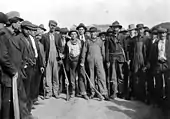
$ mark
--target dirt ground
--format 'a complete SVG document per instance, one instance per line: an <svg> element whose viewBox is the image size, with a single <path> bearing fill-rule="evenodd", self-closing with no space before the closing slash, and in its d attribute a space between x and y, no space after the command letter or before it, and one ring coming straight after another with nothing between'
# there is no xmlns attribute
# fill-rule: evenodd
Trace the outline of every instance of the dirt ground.
<svg viewBox="0 0 170 119"><path fill-rule="evenodd" d="M161 115L160 110L146 105L141 102L135 101L128 101L121 99L117 99L113 101L98 101L97 98L92 100L88 100L88 101L81 98L74 98L69 101L65 101L65 96L66 95L62 94L60 99L56 99L54 98L43 100L39 99L38 103L34 106L36 108L32 110L32 114L40 119L162 119Z"/></svg>

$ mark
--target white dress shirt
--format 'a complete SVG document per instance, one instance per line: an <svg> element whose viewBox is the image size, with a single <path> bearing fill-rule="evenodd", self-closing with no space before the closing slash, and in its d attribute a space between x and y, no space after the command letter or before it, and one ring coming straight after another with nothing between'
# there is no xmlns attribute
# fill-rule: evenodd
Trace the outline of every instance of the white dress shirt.
<svg viewBox="0 0 170 119"><path fill-rule="evenodd" d="M164 40L159 40L158 45L158 59L162 59L166 60L165 51L165 49L166 39Z"/></svg>
<svg viewBox="0 0 170 119"><path fill-rule="evenodd" d="M36 47L34 38L30 35L29 36L31 40L31 41L35 54L36 59L38 56L37 48Z"/></svg>

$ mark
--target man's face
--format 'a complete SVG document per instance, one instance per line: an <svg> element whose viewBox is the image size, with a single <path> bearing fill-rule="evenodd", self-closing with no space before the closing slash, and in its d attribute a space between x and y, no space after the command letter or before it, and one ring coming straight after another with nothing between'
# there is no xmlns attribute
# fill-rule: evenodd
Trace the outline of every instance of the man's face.
<svg viewBox="0 0 170 119"><path fill-rule="evenodd" d="M118 33L120 30L120 28L118 27L112 27L113 31L116 33Z"/></svg>
<svg viewBox="0 0 170 119"><path fill-rule="evenodd" d="M77 35L78 37L77 32L72 32L70 36L71 36L72 39L77 39Z"/></svg>
<svg viewBox="0 0 170 119"><path fill-rule="evenodd" d="M105 41L105 35L103 33L100 37L102 41Z"/></svg>
<svg viewBox="0 0 170 119"><path fill-rule="evenodd" d="M144 33L144 28L140 28L139 30L138 28L138 33L139 35L143 35Z"/></svg>
<svg viewBox="0 0 170 119"><path fill-rule="evenodd" d="M86 32L85 34L89 37L91 37L91 36L90 32Z"/></svg>
<svg viewBox="0 0 170 119"><path fill-rule="evenodd" d="M19 21L15 22L17 23L12 23L12 26L15 32L21 31L21 22Z"/></svg>
<svg viewBox="0 0 170 119"><path fill-rule="evenodd" d="M133 30L129 31L131 37L134 37L136 34L136 30Z"/></svg>
<svg viewBox="0 0 170 119"><path fill-rule="evenodd" d="M55 30L57 26L56 24L52 23L49 24L50 32L55 32Z"/></svg>
<svg viewBox="0 0 170 119"><path fill-rule="evenodd" d="M78 30L80 35L84 35L85 31L86 30L82 27L81 26Z"/></svg>
<svg viewBox="0 0 170 119"><path fill-rule="evenodd" d="M145 33L146 36L150 36L150 34L147 30Z"/></svg>
<svg viewBox="0 0 170 119"><path fill-rule="evenodd" d="M93 39L97 38L97 32L91 32L91 36Z"/></svg>
<svg viewBox="0 0 170 119"><path fill-rule="evenodd" d="M62 38L65 38L67 34L68 33L61 33Z"/></svg>
<svg viewBox="0 0 170 119"><path fill-rule="evenodd" d="M160 33L160 37L162 40L166 38L167 34L168 33Z"/></svg>
<svg viewBox="0 0 170 119"><path fill-rule="evenodd" d="M153 34L152 37L152 39L157 39L158 37L158 35L157 34Z"/></svg>
<svg viewBox="0 0 170 119"><path fill-rule="evenodd" d="M42 35L43 33L44 35L44 29L43 31L40 27L39 29L38 27L37 32Z"/></svg>

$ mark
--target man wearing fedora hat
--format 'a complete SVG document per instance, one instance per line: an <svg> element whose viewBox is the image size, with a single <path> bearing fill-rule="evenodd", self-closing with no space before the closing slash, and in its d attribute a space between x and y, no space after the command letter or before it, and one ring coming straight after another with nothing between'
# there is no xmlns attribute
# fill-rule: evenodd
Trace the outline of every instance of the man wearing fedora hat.
<svg viewBox="0 0 170 119"><path fill-rule="evenodd" d="M91 39L87 40L84 45L83 48L82 55L80 61L81 63L79 64L83 67L85 62L86 56L87 58L87 60L88 68L90 72L90 78L93 83L93 85L95 85L95 81L96 79L94 73L95 75L95 71L96 72L98 83L99 89L101 93L105 98L107 101L108 99L108 97L106 85L106 78L104 69L103 62L105 58L105 54L104 45L102 41L98 36L97 38L98 33L98 29L95 27L91 27L89 31L90 31L91 35ZM95 93L92 87L91 88L91 94L90 98L94 98L95 94ZM103 100L103 98L99 96L100 100ZM95 67L96 69L93 68Z"/></svg>
<svg viewBox="0 0 170 119"><path fill-rule="evenodd" d="M110 39L106 40L106 58L107 66L108 70L110 67L110 71L112 71L110 78L111 85L112 89L111 94L111 98L113 99L117 97L117 95L122 98L124 94L124 80L123 65L125 61L126 57L125 58L124 45L125 36L120 33L119 33L122 26L118 23L120 22L116 21L109 27L111 28L113 32L110 38ZM116 67L117 65L117 69Z"/></svg>
<svg viewBox="0 0 170 119"><path fill-rule="evenodd" d="M130 99L130 97L133 97L133 85L132 70L132 66L134 51L133 52L134 48L134 39L136 35L136 28L134 24L130 24L129 26L128 24L128 29L126 30L130 33L129 34L126 38L125 43L126 41L125 45L125 49L126 57L128 62L129 68L127 74L128 72L128 76L126 77L125 84L125 91L126 99Z"/></svg>
<svg viewBox="0 0 170 119"><path fill-rule="evenodd" d="M150 51L148 43L150 43L147 41L151 40L146 36L144 34L144 25L142 24L138 24L137 23L136 28L138 34L135 38L134 43L134 50L133 63L132 67L133 71L134 89L134 94L136 98L142 101L146 101L146 84L145 86L146 82L146 72L145 67L147 60L149 51Z"/></svg>
<svg viewBox="0 0 170 119"><path fill-rule="evenodd" d="M79 39L85 42L87 38L85 34L85 33L87 30L86 26L82 23L81 23L77 26L76 30L78 30L79 35Z"/></svg>
<svg viewBox="0 0 170 119"><path fill-rule="evenodd" d="M70 74L71 90L71 98L75 97L76 94L77 96L79 92L78 88L80 87L80 93L82 93L83 98L88 99L85 89L83 93L82 90L82 88L86 86L82 85L78 86L79 70L79 59L81 55L82 45L83 47L83 41L79 40L78 37L78 31L74 29L72 29L69 31L69 35L71 38L67 43L67 62L66 60L67 64L67 71L68 69ZM68 68L69 66L69 70Z"/></svg>

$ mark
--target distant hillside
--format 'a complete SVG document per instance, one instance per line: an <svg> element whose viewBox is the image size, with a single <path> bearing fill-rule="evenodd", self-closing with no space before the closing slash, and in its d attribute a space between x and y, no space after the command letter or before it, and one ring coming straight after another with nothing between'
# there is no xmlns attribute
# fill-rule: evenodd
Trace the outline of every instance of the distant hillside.
<svg viewBox="0 0 170 119"><path fill-rule="evenodd" d="M106 31L109 27L111 25L107 24L102 24L100 25L96 24L91 25L95 27L96 27L101 31ZM89 27L91 27L90 25Z"/></svg>
<svg viewBox="0 0 170 119"><path fill-rule="evenodd" d="M106 31L109 27L111 25L107 24L99 24L101 25L95 24L93 24L89 26L86 26L88 29L93 26L96 27L101 31ZM74 28L78 27L74 24L75 25L72 25L71 29Z"/></svg>

